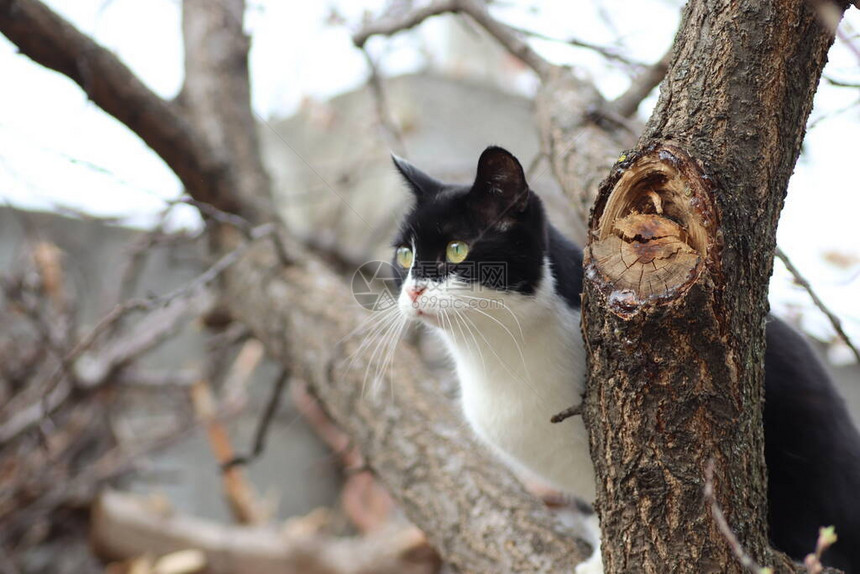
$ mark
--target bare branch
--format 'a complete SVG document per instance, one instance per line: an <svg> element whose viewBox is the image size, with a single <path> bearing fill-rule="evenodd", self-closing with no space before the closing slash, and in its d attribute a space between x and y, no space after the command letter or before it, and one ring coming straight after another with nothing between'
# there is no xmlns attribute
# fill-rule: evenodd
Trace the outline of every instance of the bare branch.
<svg viewBox="0 0 860 574"><path fill-rule="evenodd" d="M96 339L97 333L115 317L119 317L121 313L111 313L73 348L65 358L71 367L75 382L83 388L91 389L106 383L112 374L131 360L143 354L173 334L183 323L189 313L196 315L203 311L212 301L210 294L197 290L188 290L183 298L179 298L166 307L157 309L147 316L127 335L114 341L99 352L88 355L83 355ZM58 366L45 383L38 386L49 389L41 400L12 414L0 427L0 444L4 444L30 428L63 404L70 395L74 387L62 366ZM120 306L123 313L128 309Z"/></svg>
<svg viewBox="0 0 860 574"><path fill-rule="evenodd" d="M447 13L456 12L459 7L459 0L437 0L425 6L400 15L392 15L384 16L374 21L367 21L360 30L353 34L352 40L357 47L362 48L370 37L377 35L388 36L416 27L431 17Z"/></svg>
<svg viewBox="0 0 860 574"><path fill-rule="evenodd" d="M661 83L668 69L671 57L671 49L657 62L650 66L632 80L627 90L610 104L611 110L623 117L630 117L634 115L642 101Z"/></svg>
<svg viewBox="0 0 860 574"><path fill-rule="evenodd" d="M824 75L823 78L828 84L837 87L843 87L855 89L860 87L860 83L851 82L847 82L830 77L831 76Z"/></svg>
<svg viewBox="0 0 860 574"><path fill-rule="evenodd" d="M241 524L264 524L267 520L266 513L253 486L242 469L237 467L225 467L222 473L222 485L228 505L236 521ZM224 465L234 458L234 451L226 428L217 418L216 402L208 382L204 379L200 379L191 388L191 397L197 417L206 428L211 450L219 465Z"/></svg>
<svg viewBox="0 0 860 574"><path fill-rule="evenodd" d="M145 86L118 58L75 28L37 0L0 0L0 31L26 55L44 66L62 73L80 85L94 103L127 126L147 143L174 171L188 191L198 199L228 211L250 215L255 211L247 206L240 206L234 191L236 184L224 156L217 154L192 128L176 104L163 100Z"/></svg>
<svg viewBox="0 0 860 574"><path fill-rule="evenodd" d="M272 391L265 408L256 428L254 438L252 449L249 454L237 456L223 463L222 467L226 470L235 465L245 465L256 459L264 452L267 437L270 426L279 407L285 386L289 380L290 372L288 369L283 369L272 387Z"/></svg>
<svg viewBox="0 0 860 574"><path fill-rule="evenodd" d="M49 481L38 486L43 486L43 492L38 496L29 496L4 515L4 519L0 526L0 545L14 533L33 524L51 514L58 508L72 499L79 501L93 498L99 489L106 481L128 473L136 469L144 457L167 448L182 440L199 427L197 420L189 420L165 431L160 432L157 437L131 447L116 447L109 450L92 463L83 467L80 472L65 480L56 480L55 476ZM230 405L217 413L217 419L221 421L229 420L237 415L240 410L234 405ZM12 488L26 488L29 492L36 488L37 484L19 485L12 484Z"/></svg>
<svg viewBox="0 0 860 574"><path fill-rule="evenodd" d="M551 417L550 422L554 423L558 423L562 422L567 419L576 416L581 416L583 411L582 404L570 407L556 414Z"/></svg>
<svg viewBox="0 0 860 574"><path fill-rule="evenodd" d="M299 572L310 574L430 574L438 569L438 564L430 552L416 561L416 551L427 544L419 531L409 527L388 528L370 535L350 538L335 538L320 532L327 520L317 512L291 521L282 529L224 525L174 512L165 512L141 497L107 490L100 497L93 513L93 540L102 554L115 559L131 558L145 554L162 554L185 548L196 548L203 551L214 574L256 574L262 572Z"/></svg>
<svg viewBox="0 0 860 574"><path fill-rule="evenodd" d="M397 125L389 107L387 95L377 66L366 49L362 45L361 49L369 70L368 83L375 105L377 116L384 133L389 141L389 146L397 154L405 157L407 155L406 148L402 132Z"/></svg>
<svg viewBox="0 0 860 574"><path fill-rule="evenodd" d="M512 29L524 35L551 42L555 42L569 45L577 48L581 48L595 52L607 60L620 63L629 68L633 69L645 67L642 62L633 60L625 56L620 50L605 46L588 42L575 38L562 39L546 35L536 31L519 27L511 26Z"/></svg>
<svg viewBox="0 0 860 574"><path fill-rule="evenodd" d="M733 553L738 560L747 570L753 574L772 574L773 569L760 566L746 551L743 546L737 538L729 525L722 510L719 505L714 492L714 468L715 464L712 458L707 464L705 471L705 481L704 494L705 500L710 506L712 516L717 525L720 532L732 550Z"/></svg>
<svg viewBox="0 0 860 574"><path fill-rule="evenodd" d="M262 163L255 120L251 105L248 57L250 42L243 29L244 0L220 0L214 4L209 0L184 0L182 4L182 23L185 57L185 79L182 89L182 99L187 118L195 130L213 149L217 156L229 158L228 170L232 185L231 196L240 202L240 209L233 209L213 202L195 189L188 189L189 193L195 200L213 204L216 208L243 216L254 224L276 220L268 175Z"/></svg>
<svg viewBox="0 0 860 574"><path fill-rule="evenodd" d="M827 307L814 290L811 285L793 264L785 253L777 246L775 253L776 255L794 277L795 281L807 291L813 302L825 315L828 319L836 332L853 353L859 364L860 362L860 352L850 339L842 327L841 320Z"/></svg>
<svg viewBox="0 0 860 574"><path fill-rule="evenodd" d="M362 47L371 35L391 35L400 31L415 27L427 18L448 12L466 14L482 27L502 45L506 50L532 68L539 77L546 79L557 67L549 62L532 49L516 30L500 22L490 14L485 4L479 0L436 0L425 7L396 17L384 17L375 23L367 23L360 31L353 35L353 41L357 47Z"/></svg>
<svg viewBox="0 0 860 574"><path fill-rule="evenodd" d="M45 416L56 410L69 396L74 387L73 381L83 389L95 388L107 382L111 376L133 359L143 354L173 334L180 325L179 320L189 312L199 315L208 308L212 300L206 288L227 269L238 261L256 240L273 236L277 228L272 224L264 224L249 231L250 241L242 242L224 255L203 273L190 282L156 298L130 300L116 306L105 316L63 356L62 360L44 385L47 390L41 401L19 411L0 427L0 444L5 443L40 421ZM129 312L139 310L155 310L138 324L130 335L118 339L91 356L83 356L106 331Z"/></svg>

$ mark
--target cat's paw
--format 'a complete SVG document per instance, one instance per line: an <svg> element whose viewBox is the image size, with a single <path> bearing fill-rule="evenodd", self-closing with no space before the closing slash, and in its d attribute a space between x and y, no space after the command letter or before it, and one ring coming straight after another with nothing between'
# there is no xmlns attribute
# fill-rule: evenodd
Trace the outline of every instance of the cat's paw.
<svg viewBox="0 0 860 574"><path fill-rule="evenodd" d="M579 564L575 567L575 574L603 574L602 556L598 547L589 559Z"/></svg>
<svg viewBox="0 0 860 574"><path fill-rule="evenodd" d="M586 560L575 567L575 574L603 574L603 570L602 557L600 547L600 529L597 514L593 513L585 519L586 530L591 534L590 541L593 545L594 549L591 556Z"/></svg>

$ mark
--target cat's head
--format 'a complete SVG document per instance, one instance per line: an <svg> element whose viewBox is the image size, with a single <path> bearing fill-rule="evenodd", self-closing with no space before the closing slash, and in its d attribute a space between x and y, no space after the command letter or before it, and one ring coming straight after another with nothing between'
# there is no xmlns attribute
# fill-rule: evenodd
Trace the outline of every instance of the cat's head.
<svg viewBox="0 0 860 574"><path fill-rule="evenodd" d="M453 309L467 311L473 307L487 312L513 298L534 295L542 278L547 239L547 221L541 201L528 186L522 166L512 154L499 147L489 147L482 154L478 162L476 179L471 185L457 185L440 182L402 159L394 157L394 162L415 197L414 206L404 219L394 243L394 266L400 274L398 307L405 317L424 320L444 329L445 311Z"/></svg>

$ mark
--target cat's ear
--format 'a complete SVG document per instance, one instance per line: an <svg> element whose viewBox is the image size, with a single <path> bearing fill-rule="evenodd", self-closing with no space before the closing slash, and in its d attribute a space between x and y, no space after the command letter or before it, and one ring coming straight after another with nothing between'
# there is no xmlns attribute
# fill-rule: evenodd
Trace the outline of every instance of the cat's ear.
<svg viewBox="0 0 860 574"><path fill-rule="evenodd" d="M476 200L486 204L493 204L495 212L499 215L523 211L528 204L529 190L523 169L519 161L511 153L500 147L490 146L482 154L478 162L476 179L471 192Z"/></svg>
<svg viewBox="0 0 860 574"><path fill-rule="evenodd" d="M404 159L394 154L391 154L392 161L397 169L408 185L410 189L419 201L427 198L435 194L443 185L443 184L422 171Z"/></svg>

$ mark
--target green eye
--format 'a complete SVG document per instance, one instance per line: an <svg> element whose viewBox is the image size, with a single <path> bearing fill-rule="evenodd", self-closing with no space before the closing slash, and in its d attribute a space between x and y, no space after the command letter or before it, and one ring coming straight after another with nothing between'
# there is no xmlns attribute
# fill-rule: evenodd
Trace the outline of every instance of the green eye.
<svg viewBox="0 0 860 574"><path fill-rule="evenodd" d="M469 251L468 245L462 241L453 241L448 244L446 251L446 257L448 262L456 264L465 260Z"/></svg>
<svg viewBox="0 0 860 574"><path fill-rule="evenodd" d="M399 247L396 251L396 260L399 265L404 268L410 268L413 262L413 253L411 249L407 247Z"/></svg>

